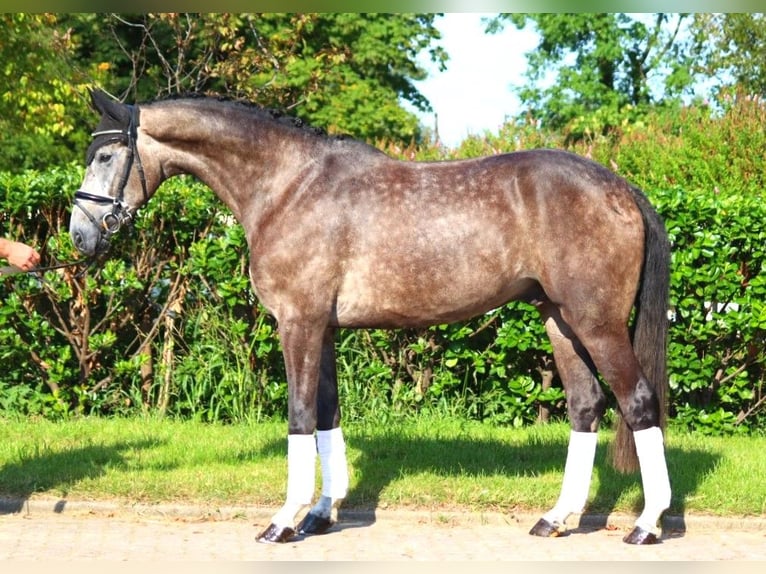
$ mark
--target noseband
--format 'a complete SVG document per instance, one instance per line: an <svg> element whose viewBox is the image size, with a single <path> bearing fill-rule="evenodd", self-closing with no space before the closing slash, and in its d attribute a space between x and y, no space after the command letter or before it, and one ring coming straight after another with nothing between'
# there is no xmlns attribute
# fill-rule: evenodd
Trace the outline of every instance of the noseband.
<svg viewBox="0 0 766 574"><path fill-rule="evenodd" d="M114 196L94 194L78 190L74 195L75 200L74 204L82 211L99 231L100 235L100 243L105 243L125 225L132 223L134 211L124 200L125 189L135 160L136 161L145 201L148 197L144 170L136 147L137 133L137 128L139 124L139 109L135 106L128 106L130 110L130 119L127 129L112 129L94 132L90 135L95 139L89 148L86 166L94 159L98 149L110 143L117 142L123 143L127 146L128 154L123 173ZM103 215L100 222L81 202L86 201L102 205L111 204L112 209Z"/></svg>

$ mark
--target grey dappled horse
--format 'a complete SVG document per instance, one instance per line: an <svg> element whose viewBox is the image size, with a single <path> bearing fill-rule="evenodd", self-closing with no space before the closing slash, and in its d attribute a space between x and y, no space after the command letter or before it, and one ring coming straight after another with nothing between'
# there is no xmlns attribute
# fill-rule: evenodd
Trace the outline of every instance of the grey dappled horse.
<svg viewBox="0 0 766 574"><path fill-rule="evenodd" d="M211 188L244 227L250 253L250 276L255 295L277 320L288 380L287 500L257 539L264 542L285 542L297 533L321 534L335 521L337 505L347 494L348 476L337 391L334 339L336 329L422 327L468 319L516 299L535 305L544 321L565 390L571 430L560 498L530 531L537 536L558 536L570 514L582 512L587 499L594 461L598 425L606 409L606 398L596 377L599 372L614 393L621 417L616 440L615 466L623 471L640 467L645 507L625 541L634 544L655 543L657 524L671 497L664 451L665 371L670 247L662 221L641 192L599 164L563 151L540 149L458 161L410 162L397 160L358 140L329 135L257 106L206 97L182 97L132 106L115 102L98 90L91 93L92 104L102 116L87 152L87 170L72 213L70 229L75 246L86 255L106 251L110 238L148 201L165 178L189 173ZM321 462L322 494L297 526L295 517L313 501L317 452ZM632 329L628 322L634 307L636 311Z"/></svg>

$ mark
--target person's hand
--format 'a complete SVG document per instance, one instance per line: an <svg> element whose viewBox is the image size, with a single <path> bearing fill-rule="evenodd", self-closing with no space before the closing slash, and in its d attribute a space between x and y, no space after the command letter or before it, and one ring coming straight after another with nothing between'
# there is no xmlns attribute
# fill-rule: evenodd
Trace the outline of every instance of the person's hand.
<svg viewBox="0 0 766 574"><path fill-rule="evenodd" d="M23 243L11 241L9 245L7 258L8 262L24 271L29 271L35 268L40 263L40 255L35 249Z"/></svg>

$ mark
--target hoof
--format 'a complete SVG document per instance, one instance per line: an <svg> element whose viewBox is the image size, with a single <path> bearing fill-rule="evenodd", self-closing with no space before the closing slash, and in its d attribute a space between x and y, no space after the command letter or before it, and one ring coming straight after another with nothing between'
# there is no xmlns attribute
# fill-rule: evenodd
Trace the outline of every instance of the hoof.
<svg viewBox="0 0 766 574"><path fill-rule="evenodd" d="M623 539L624 543L636 545L646 545L657 544L660 542L656 535L653 533L637 526L627 535Z"/></svg>
<svg viewBox="0 0 766 574"><path fill-rule="evenodd" d="M565 530L560 525L551 523L542 517L528 533L531 535L550 538L559 537L565 535Z"/></svg>
<svg viewBox="0 0 766 574"><path fill-rule="evenodd" d="M295 530L289 527L277 526L272 523L260 534L256 537L256 541L260 543L268 543L272 544L285 543L296 534Z"/></svg>
<svg viewBox="0 0 766 574"><path fill-rule="evenodd" d="M298 525L297 530L302 535L316 535L323 534L335 523L332 519L320 516L309 512Z"/></svg>

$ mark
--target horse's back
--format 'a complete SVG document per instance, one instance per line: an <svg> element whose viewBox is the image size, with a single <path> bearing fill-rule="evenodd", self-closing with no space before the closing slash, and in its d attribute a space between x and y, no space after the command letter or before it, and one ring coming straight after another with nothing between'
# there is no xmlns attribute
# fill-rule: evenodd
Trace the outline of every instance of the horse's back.
<svg viewBox="0 0 766 574"><path fill-rule="evenodd" d="M640 214L626 182L602 166L573 154L551 150L533 150L470 160L428 163L381 161L379 157L361 185L340 191L355 197L354 208L346 211L342 273L336 308L339 324L428 324L468 318L518 298L540 295L540 287L548 297L561 299L581 286L576 298L592 298L596 283L626 277L616 289L634 289L641 268L643 232Z"/></svg>

